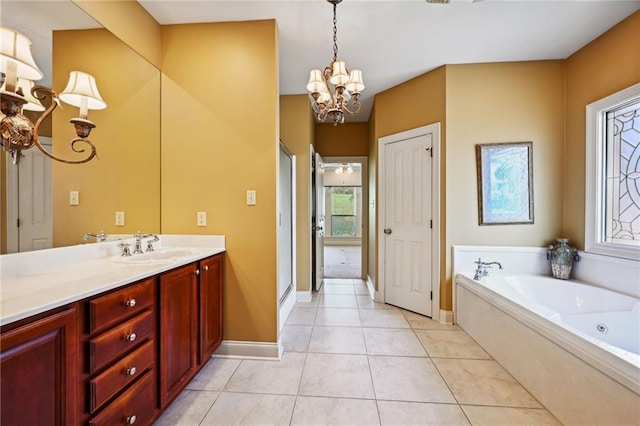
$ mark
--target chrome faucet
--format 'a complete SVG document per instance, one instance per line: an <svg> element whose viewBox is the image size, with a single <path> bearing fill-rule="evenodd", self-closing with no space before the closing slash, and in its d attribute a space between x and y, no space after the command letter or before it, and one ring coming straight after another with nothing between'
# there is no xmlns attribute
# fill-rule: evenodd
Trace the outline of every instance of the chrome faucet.
<svg viewBox="0 0 640 426"><path fill-rule="evenodd" d="M92 237L96 238L97 242L102 242L106 241L107 234L104 233L104 231L99 231L101 232L97 234L93 233L85 233L82 239L85 241L87 241Z"/></svg>
<svg viewBox="0 0 640 426"><path fill-rule="evenodd" d="M137 231L133 236L135 239L135 245L134 249L133 254L141 254L143 253L141 244L143 236L140 231Z"/></svg>
<svg viewBox="0 0 640 426"><path fill-rule="evenodd" d="M154 251L153 242L159 241L159 237L155 234L143 234L139 231L132 236L135 238L135 244L133 254L143 254L142 247L142 239L147 238L153 237L153 239L147 242L146 252L150 252Z"/></svg>
<svg viewBox="0 0 640 426"><path fill-rule="evenodd" d="M478 260L474 262L478 265L476 271L475 270L474 280L478 280L482 278L487 277L489 274L488 269L490 269L492 264L493 265L498 265L498 269L503 269L501 264L498 262L483 262L480 257Z"/></svg>

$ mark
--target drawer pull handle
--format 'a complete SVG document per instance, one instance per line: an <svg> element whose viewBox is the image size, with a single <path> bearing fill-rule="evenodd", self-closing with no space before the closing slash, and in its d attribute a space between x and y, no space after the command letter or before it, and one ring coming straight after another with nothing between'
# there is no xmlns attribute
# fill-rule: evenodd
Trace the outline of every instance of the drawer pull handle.
<svg viewBox="0 0 640 426"><path fill-rule="evenodd" d="M132 342L136 340L137 336L135 333L130 333L132 334L128 334L125 336L125 340Z"/></svg>
<svg viewBox="0 0 640 426"><path fill-rule="evenodd" d="M126 424L134 424L138 418L134 415L130 416L127 416L125 420Z"/></svg>
<svg viewBox="0 0 640 426"><path fill-rule="evenodd" d="M193 272L197 275L201 274L200 273L200 270L198 269L197 269Z"/></svg>
<svg viewBox="0 0 640 426"><path fill-rule="evenodd" d="M209 269L209 266L207 265L206 265L202 268L206 271L210 270Z"/></svg>
<svg viewBox="0 0 640 426"><path fill-rule="evenodd" d="M133 298L125 301L125 305L128 307L134 307L136 306L136 302L135 298Z"/></svg>
<svg viewBox="0 0 640 426"><path fill-rule="evenodd" d="M126 371L126 375L131 376L135 375L137 371L136 367L134 366L129 368Z"/></svg>

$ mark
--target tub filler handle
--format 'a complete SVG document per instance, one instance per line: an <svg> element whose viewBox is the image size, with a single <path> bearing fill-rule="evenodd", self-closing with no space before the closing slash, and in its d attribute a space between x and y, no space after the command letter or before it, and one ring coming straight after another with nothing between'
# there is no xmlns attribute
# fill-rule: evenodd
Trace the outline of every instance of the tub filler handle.
<svg viewBox="0 0 640 426"><path fill-rule="evenodd" d="M502 265L498 262L483 262L480 257L478 260L474 262L478 265L474 276L474 280L478 280L485 277L489 275L488 269L492 267L491 265L497 265L499 269L503 269Z"/></svg>

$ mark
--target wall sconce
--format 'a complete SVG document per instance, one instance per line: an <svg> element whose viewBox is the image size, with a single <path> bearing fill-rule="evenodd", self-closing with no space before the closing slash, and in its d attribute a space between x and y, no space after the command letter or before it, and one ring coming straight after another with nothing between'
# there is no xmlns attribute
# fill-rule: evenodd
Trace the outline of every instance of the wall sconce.
<svg viewBox="0 0 640 426"><path fill-rule="evenodd" d="M10 28L0 27L0 73L3 85L0 89L0 109L2 113L0 123L0 143L5 150L11 154L14 164L18 164L22 151L35 146L45 155L57 161L70 164L80 164L90 161L97 153L94 144L87 138L95 124L87 119L88 109L103 109L107 106L98 91L94 77L84 72L72 71L64 92L59 97L52 89L38 85L33 85L33 80L39 80L44 76L33 60L30 48L31 41L22 34ZM38 129L42 123L53 111L61 101L80 108L80 117L70 120L75 128L77 137L71 140L70 145L74 152L81 153L86 151L75 144L84 142L91 148L87 157L76 160L68 160L55 156L43 148L38 139ZM23 109L43 108L40 102L48 96L52 98L51 104L37 120L35 124L22 114Z"/></svg>

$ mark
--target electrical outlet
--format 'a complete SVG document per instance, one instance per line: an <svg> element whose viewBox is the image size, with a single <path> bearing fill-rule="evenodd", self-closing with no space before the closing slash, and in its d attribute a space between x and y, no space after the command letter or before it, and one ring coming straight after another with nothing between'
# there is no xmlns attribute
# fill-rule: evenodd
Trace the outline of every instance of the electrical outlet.
<svg viewBox="0 0 640 426"><path fill-rule="evenodd" d="M79 205L79 192L77 191L70 191L70 200L69 202L71 206L75 206Z"/></svg>
<svg viewBox="0 0 640 426"><path fill-rule="evenodd" d="M124 226L125 224L125 213L123 212L116 212L115 215L115 226Z"/></svg>
<svg viewBox="0 0 640 426"><path fill-rule="evenodd" d="M246 194L246 199L247 205L256 205L256 191L254 190L248 190Z"/></svg>
<svg viewBox="0 0 640 426"><path fill-rule="evenodd" d="M207 216L206 212L197 212L197 226L202 227L206 226L207 224Z"/></svg>

